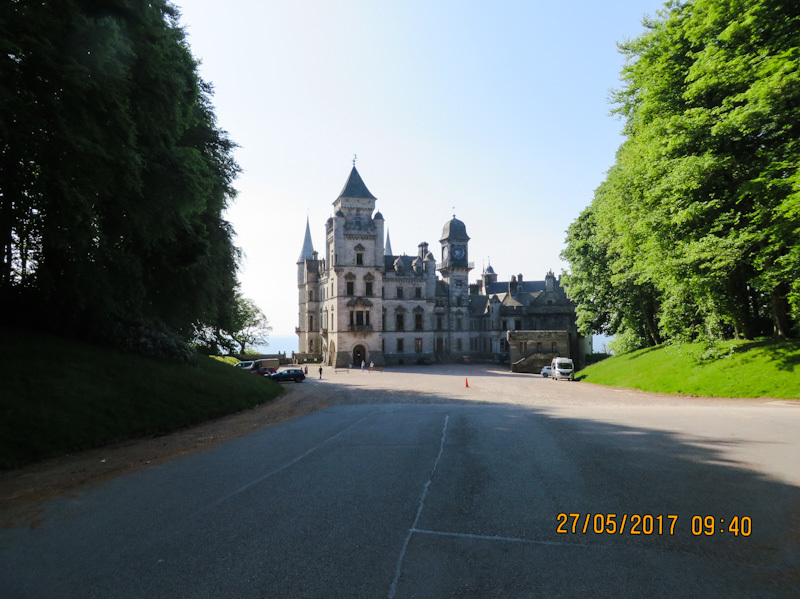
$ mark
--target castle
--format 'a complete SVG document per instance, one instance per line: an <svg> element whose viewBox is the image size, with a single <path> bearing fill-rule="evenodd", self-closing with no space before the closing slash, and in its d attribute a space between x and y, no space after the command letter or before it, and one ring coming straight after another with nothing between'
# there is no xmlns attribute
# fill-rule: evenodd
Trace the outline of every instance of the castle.
<svg viewBox="0 0 800 599"><path fill-rule="evenodd" d="M510 282L499 282L491 264L473 285L467 280L475 265L469 261L469 237L464 223L454 217L444 225L440 241L441 253L439 262L425 241L419 244L415 255L394 255L384 229L384 218L354 165L341 192L333 204L334 216L327 220L324 254L314 251L308 220L298 266L299 310L299 354L338 367L373 363L377 365L425 363L429 361L449 362L466 357L511 363L512 370L536 373L555 356L571 357L580 369L591 346L590 339L578 335L574 306L551 271L543 281L524 281L522 275L512 276Z"/></svg>

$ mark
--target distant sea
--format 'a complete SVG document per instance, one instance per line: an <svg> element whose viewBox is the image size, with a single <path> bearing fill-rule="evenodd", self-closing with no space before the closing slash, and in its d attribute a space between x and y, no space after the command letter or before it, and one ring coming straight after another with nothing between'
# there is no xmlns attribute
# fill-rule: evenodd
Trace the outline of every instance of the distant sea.
<svg viewBox="0 0 800 599"><path fill-rule="evenodd" d="M291 356L292 352L298 352L298 338L296 334L291 336L277 337L270 336L267 346L257 348L258 352L269 354L285 352L287 356Z"/></svg>

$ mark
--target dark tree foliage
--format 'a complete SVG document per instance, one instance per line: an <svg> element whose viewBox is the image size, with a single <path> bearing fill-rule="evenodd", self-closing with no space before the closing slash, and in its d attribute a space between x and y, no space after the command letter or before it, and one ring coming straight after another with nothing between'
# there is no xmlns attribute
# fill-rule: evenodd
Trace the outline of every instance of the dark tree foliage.
<svg viewBox="0 0 800 599"><path fill-rule="evenodd" d="M224 327L233 302L239 254L222 211L235 194L232 183L239 170L232 157L233 144L217 126L210 99L211 89L199 77L175 8L164 0L6 0L0 9L0 235L3 251L0 291L4 318L13 322L42 324L73 333L108 336L123 323L150 322L187 337L198 323Z"/></svg>
<svg viewBox="0 0 800 599"><path fill-rule="evenodd" d="M565 256L572 268L565 285L580 304L579 313L584 329L622 334L627 348L655 344L661 340L796 335L800 321L800 4L786 0L692 0L667 3L656 19L645 21L646 33L620 47L627 60L622 75L623 87L614 94L616 112L624 118L626 138L605 181L596 191L591 207L570 228Z"/></svg>

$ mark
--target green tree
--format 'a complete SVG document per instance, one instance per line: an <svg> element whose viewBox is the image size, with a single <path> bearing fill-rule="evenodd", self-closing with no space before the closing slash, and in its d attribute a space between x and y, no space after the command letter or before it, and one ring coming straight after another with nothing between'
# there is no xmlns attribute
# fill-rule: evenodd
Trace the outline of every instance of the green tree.
<svg viewBox="0 0 800 599"><path fill-rule="evenodd" d="M234 297L239 252L232 242L233 232L221 214L235 194L232 183L239 170L232 156L234 145L217 126L210 99L212 88L201 80L174 7L163 0L69 0L34 2L13 0L0 6L0 77L4 83L0 88L0 236L3 246L0 291L3 313L19 321L40 322L70 331L109 337L120 323L156 322L188 338L197 321L214 326L224 324Z"/></svg>
<svg viewBox="0 0 800 599"><path fill-rule="evenodd" d="M621 311L633 323L647 316L636 312L628 294L650 285L654 292L658 335L649 338L756 336L769 331L780 338L796 333L800 317L800 174L800 5L784 0L689 0L667 3L656 18L645 21L646 33L620 46L627 61L622 73L623 87L615 93L616 112L624 119L626 139L605 182L597 189L591 210L607 267L602 284L621 290L620 281L634 282L609 309ZM575 260L580 246L568 239L567 258L580 270L585 268Z"/></svg>
<svg viewBox="0 0 800 599"><path fill-rule="evenodd" d="M249 349L259 345L263 346L267 345L267 340L272 329L267 318L257 305L251 300L240 295L237 295L234 312L234 316L230 335L234 342L238 345L239 353L244 354Z"/></svg>

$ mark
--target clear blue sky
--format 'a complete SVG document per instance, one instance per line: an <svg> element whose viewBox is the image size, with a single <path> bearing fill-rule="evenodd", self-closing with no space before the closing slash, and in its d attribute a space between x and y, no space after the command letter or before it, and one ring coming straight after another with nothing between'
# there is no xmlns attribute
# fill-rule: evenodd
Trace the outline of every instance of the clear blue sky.
<svg viewBox="0 0 800 599"><path fill-rule="evenodd" d="M577 0L570 2L379 1L177 0L193 54L201 61L200 74L215 87L214 103L219 124L239 146L235 155L244 172L235 184L240 194L228 213L245 256L240 275L244 293L261 307L274 327L272 349L294 348L278 338L293 336L297 320L296 261L301 250L307 215L316 249L323 248L325 222L349 172L354 153L358 155L357 167L386 219L394 254L413 254L422 240L437 248L443 225L454 213L467 225L474 280L489 260L502 281L522 272L527 280L542 279L549 268L559 273L566 266L560 259L567 227L589 203L621 143L621 122L609 114L608 91L617 86L623 62L615 43L641 34L643 17L659 11L661 0Z"/></svg>

